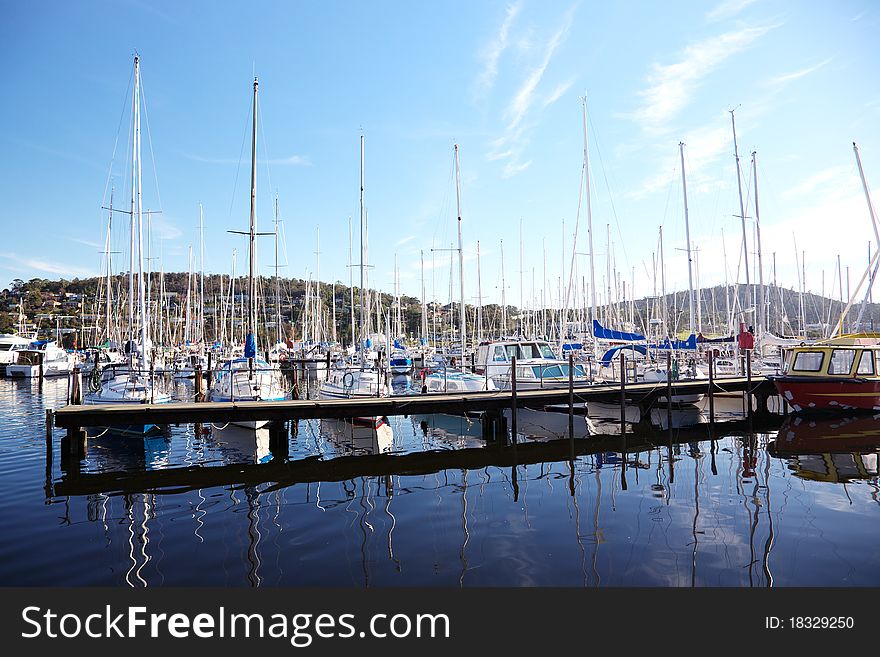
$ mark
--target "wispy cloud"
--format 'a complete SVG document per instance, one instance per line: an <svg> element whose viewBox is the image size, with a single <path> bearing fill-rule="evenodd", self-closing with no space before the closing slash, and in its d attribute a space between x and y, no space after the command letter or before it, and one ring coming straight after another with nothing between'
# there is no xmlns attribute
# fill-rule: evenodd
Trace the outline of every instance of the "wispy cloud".
<svg viewBox="0 0 880 657"><path fill-rule="evenodd" d="M498 63L501 56L508 47L510 30L514 20L521 10L523 5L523 0L519 0L512 5L508 5L503 22L492 40L487 43L482 52L483 67L476 79L474 86L474 96L478 99L484 98L493 87L498 74Z"/></svg>
<svg viewBox="0 0 880 657"><path fill-rule="evenodd" d="M723 121L717 121L710 125L689 132L682 140L685 144L686 173L689 189L693 191L704 191L714 183L714 178L707 173L720 158L727 153L732 153L732 132ZM641 186L632 192L632 198L639 199L655 192L667 188L671 181L681 177L679 152L676 147L675 151L671 150L656 173L648 177Z"/></svg>
<svg viewBox="0 0 880 657"><path fill-rule="evenodd" d="M781 86L790 82L804 77L820 69L832 61L832 57L825 60L813 66L805 68L789 73L773 77L767 80L764 84L765 86L776 87Z"/></svg>
<svg viewBox="0 0 880 657"><path fill-rule="evenodd" d="M640 107L630 115L646 132L661 133L668 131L670 122L690 101L691 96L700 81L726 60L745 49L776 26L763 26L744 28L690 44L684 50L677 61L671 64L654 64L648 78L648 87L636 93L643 101Z"/></svg>
<svg viewBox="0 0 880 657"><path fill-rule="evenodd" d="M543 102L544 108L548 107L565 95L573 85L575 79L570 79L557 85L556 87Z"/></svg>
<svg viewBox="0 0 880 657"><path fill-rule="evenodd" d="M102 248L102 245L92 241L79 238L75 237L66 237L70 241L88 246L93 248L98 249Z"/></svg>
<svg viewBox="0 0 880 657"><path fill-rule="evenodd" d="M9 268L14 271L25 272L29 270L43 272L68 277L86 277L93 276L94 272L88 269L58 262L51 262L37 258L21 257L15 254L9 253L0 253L0 257L4 258L18 266Z"/></svg>
<svg viewBox="0 0 880 657"><path fill-rule="evenodd" d="M521 172L525 170L531 165L532 161L530 160L524 163L516 162L510 162L506 164L503 170L503 175L505 178L514 176Z"/></svg>
<svg viewBox="0 0 880 657"><path fill-rule="evenodd" d="M823 196L832 199L842 194L851 194L858 191L858 182L850 168L843 166L836 166L818 172L808 177L793 187L786 190L782 193L782 199L788 201L807 198L821 192Z"/></svg>
<svg viewBox="0 0 880 657"><path fill-rule="evenodd" d="M308 156L292 155L288 157L266 159L258 160L258 164L263 164L287 166L287 165L298 166L312 166L312 162ZM233 158L213 158L193 154L183 153L182 155L191 160L204 163L225 165L234 164L241 164L240 160Z"/></svg>
<svg viewBox="0 0 880 657"><path fill-rule="evenodd" d="M537 88L556 51L567 35L573 21L575 7L574 6L567 11L559 29L551 36L544 49L543 57L539 65L531 71L519 88L506 112L509 121L507 130L513 130L519 125L534 102Z"/></svg>
<svg viewBox="0 0 880 657"><path fill-rule="evenodd" d="M415 235L409 235L405 237L404 237L396 242L394 246L398 247L410 242L415 239Z"/></svg>
<svg viewBox="0 0 880 657"><path fill-rule="evenodd" d="M176 240L182 236L182 232L171 219L161 214L154 214L151 219L151 230L154 237L160 240L172 241Z"/></svg>
<svg viewBox="0 0 880 657"><path fill-rule="evenodd" d="M566 11L559 26L539 50L540 58L529 70L516 89L502 113L502 118L505 123L504 133L492 141L486 158L491 161L505 160L502 170L503 177L514 176L528 168L532 161L522 162L522 155L529 141L528 134L538 123L534 115L553 104L569 90L574 82L573 78L557 84L553 88L548 94L542 96L541 83L556 52L566 39L571 29L577 4L574 4Z"/></svg>
<svg viewBox="0 0 880 657"><path fill-rule="evenodd" d="M705 14L708 21L716 21L729 18L741 12L744 9L758 0L725 0Z"/></svg>

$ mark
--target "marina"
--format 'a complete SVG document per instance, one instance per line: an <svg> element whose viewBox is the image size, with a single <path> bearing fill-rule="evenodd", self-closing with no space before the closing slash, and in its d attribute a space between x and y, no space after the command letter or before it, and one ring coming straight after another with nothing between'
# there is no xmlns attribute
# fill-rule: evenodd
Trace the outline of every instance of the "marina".
<svg viewBox="0 0 880 657"><path fill-rule="evenodd" d="M205 7L147 1L97 8L56 4L9 8L7 84L19 100L1 106L3 243L0 261L0 582L18 606L22 589L194 589L201 599L256 629L251 604L271 606L267 594L230 604L207 587L282 589L284 634L304 616L326 619L316 595L384 588L401 603L372 618L415 609L464 615L465 605L439 604L441 589L707 589L810 588L816 593L880 587L880 296L880 224L869 187L879 171L875 61L856 46L874 47L877 9L862 0L804 11L797 3L738 1L699 6L497 3L212 4ZM744 603L732 613L705 602L715 630L734 627L750 638L789 612ZM533 618L536 602L512 596L490 611ZM543 622L533 624L544 651L551 635ZM597 606L626 619L622 606L602 599ZM482 636L516 636L499 622ZM662 610L693 620L674 600ZM807 604L798 613L841 611ZM473 652L460 641L443 652ZM594 598L571 608L596 609Z"/></svg>

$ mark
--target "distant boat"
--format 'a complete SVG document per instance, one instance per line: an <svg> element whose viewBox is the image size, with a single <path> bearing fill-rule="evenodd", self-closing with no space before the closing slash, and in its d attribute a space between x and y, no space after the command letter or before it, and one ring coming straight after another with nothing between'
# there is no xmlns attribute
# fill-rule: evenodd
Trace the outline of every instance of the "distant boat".
<svg viewBox="0 0 880 657"><path fill-rule="evenodd" d="M41 368L40 361L42 357L42 375L47 377L52 376L61 376L66 375L74 369L74 358L53 341L38 341L29 343L26 348L19 348L12 352L16 357L15 362L6 366L6 374L10 377L22 377L26 378L39 377Z"/></svg>
<svg viewBox="0 0 880 657"><path fill-rule="evenodd" d="M569 364L567 360L559 359L555 354L547 341L522 339L523 340L504 340L482 343L478 346L475 359L475 373L493 380L498 388L509 389L515 376L517 389L533 389L565 387L569 385ZM590 385L591 380L583 365L575 361L572 376L574 386ZM512 374L512 358L516 358L516 372Z"/></svg>
<svg viewBox="0 0 880 657"><path fill-rule="evenodd" d="M16 362L18 350L26 348L31 343L31 339L26 338L19 335L11 334L0 334L0 368Z"/></svg>
<svg viewBox="0 0 880 657"><path fill-rule="evenodd" d="M398 350L391 353L389 361L389 366L392 373L398 375L402 375L411 374L413 370L413 360L407 353L401 350Z"/></svg>

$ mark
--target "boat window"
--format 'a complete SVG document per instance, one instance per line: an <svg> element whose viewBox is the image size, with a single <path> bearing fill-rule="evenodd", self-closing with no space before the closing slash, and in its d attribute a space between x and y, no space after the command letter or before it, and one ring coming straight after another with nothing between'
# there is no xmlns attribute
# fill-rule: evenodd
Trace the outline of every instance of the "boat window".
<svg viewBox="0 0 880 657"><path fill-rule="evenodd" d="M508 360L508 356L516 356L516 350L515 346L512 347L513 351L512 353L510 352L511 346L508 346L507 352L504 347L499 345L495 347L493 360L496 362L505 362Z"/></svg>
<svg viewBox="0 0 880 657"><path fill-rule="evenodd" d="M816 372L820 371L824 358L824 352L820 351L802 351L796 353L792 369L793 371Z"/></svg>
<svg viewBox="0 0 880 657"><path fill-rule="evenodd" d="M834 349L832 353L828 369L828 375L849 375L855 358L855 349Z"/></svg>
<svg viewBox="0 0 880 657"><path fill-rule="evenodd" d="M873 375L875 372L873 352L874 351L866 350L862 352L857 371L857 374L864 375Z"/></svg>
<svg viewBox="0 0 880 657"><path fill-rule="evenodd" d="M558 378L563 376L563 372L559 365L553 365L549 366L537 366L533 368L536 378ZM566 377L567 375L567 365L566 367Z"/></svg>
<svg viewBox="0 0 880 657"><path fill-rule="evenodd" d="M556 358L552 350L548 344L544 343L539 345L540 351L543 358L552 359Z"/></svg>
<svg viewBox="0 0 880 657"><path fill-rule="evenodd" d="M529 379L533 379L534 372L532 372L531 368L523 367L517 367L516 376L517 380Z"/></svg>

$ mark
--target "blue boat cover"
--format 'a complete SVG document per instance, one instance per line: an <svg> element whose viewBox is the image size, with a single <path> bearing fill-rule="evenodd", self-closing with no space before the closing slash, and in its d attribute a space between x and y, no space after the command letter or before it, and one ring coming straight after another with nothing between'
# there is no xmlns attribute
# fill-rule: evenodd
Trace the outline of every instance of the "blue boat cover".
<svg viewBox="0 0 880 657"><path fill-rule="evenodd" d="M667 338L662 342L651 346L656 349L692 350L696 350L697 338L695 334L691 334L686 340L671 340Z"/></svg>
<svg viewBox="0 0 880 657"><path fill-rule="evenodd" d="M599 361L601 365L609 366L618 352L622 349L625 349L633 351L643 355L647 355L647 347L640 345L620 345L622 346L617 346L610 349L605 353Z"/></svg>
<svg viewBox="0 0 880 657"><path fill-rule="evenodd" d="M593 319L593 334L595 338L599 339L629 341L641 341L646 340L645 336L640 334L618 331L603 327L597 319Z"/></svg>
<svg viewBox="0 0 880 657"><path fill-rule="evenodd" d="M564 343L562 346L562 352L573 350L579 350L583 349L583 343Z"/></svg>
<svg viewBox="0 0 880 657"><path fill-rule="evenodd" d="M253 333L248 333L246 337L244 348L244 358L256 358L256 346L255 337Z"/></svg>

